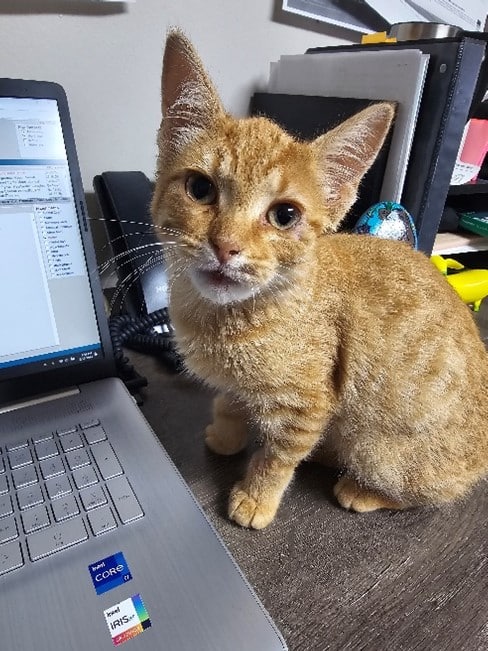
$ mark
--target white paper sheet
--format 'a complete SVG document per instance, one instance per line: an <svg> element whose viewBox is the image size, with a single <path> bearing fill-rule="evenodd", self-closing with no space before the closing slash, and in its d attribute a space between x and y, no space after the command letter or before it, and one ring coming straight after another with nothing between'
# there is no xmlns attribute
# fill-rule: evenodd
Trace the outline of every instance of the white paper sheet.
<svg viewBox="0 0 488 651"><path fill-rule="evenodd" d="M463 0L462 2L449 0L367 0L369 5L391 24L401 22L419 21L438 22L457 26L468 31L483 31L488 11L488 0Z"/></svg>
<svg viewBox="0 0 488 651"><path fill-rule="evenodd" d="M332 52L281 57L279 62L272 64L268 91L272 93L280 93L327 96L332 97L351 97L375 100L389 100L398 102L397 112L380 200L400 201L404 183L428 62L429 56L416 49L400 49L387 53L377 51L367 52Z"/></svg>
<svg viewBox="0 0 488 651"><path fill-rule="evenodd" d="M386 20L391 24L403 22L409 22L426 21L425 16L414 8L408 0L367 0L367 4L371 6L376 11Z"/></svg>
<svg viewBox="0 0 488 651"><path fill-rule="evenodd" d="M283 0L282 6L284 11L329 24L362 33L370 33L374 31L366 22L362 20L351 11L347 10L355 5L362 4L359 0L351 0L339 3L333 0Z"/></svg>

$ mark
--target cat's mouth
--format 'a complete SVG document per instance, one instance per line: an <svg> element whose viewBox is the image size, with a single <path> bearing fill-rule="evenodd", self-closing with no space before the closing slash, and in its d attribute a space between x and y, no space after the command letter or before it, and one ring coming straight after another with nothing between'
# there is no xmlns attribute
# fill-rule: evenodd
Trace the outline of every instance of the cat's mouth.
<svg viewBox="0 0 488 651"><path fill-rule="evenodd" d="M240 281L236 279L231 277L222 270L218 269L216 270L200 270L200 274L202 275L204 280L211 285L216 287L235 286L240 284Z"/></svg>
<svg viewBox="0 0 488 651"><path fill-rule="evenodd" d="M232 269L227 270L220 267L216 269L208 269L202 268L194 269L190 275L192 282L195 287L203 297L217 304L224 304L244 300L250 297L256 290L255 282L252 282L247 273L240 273L236 270Z"/></svg>

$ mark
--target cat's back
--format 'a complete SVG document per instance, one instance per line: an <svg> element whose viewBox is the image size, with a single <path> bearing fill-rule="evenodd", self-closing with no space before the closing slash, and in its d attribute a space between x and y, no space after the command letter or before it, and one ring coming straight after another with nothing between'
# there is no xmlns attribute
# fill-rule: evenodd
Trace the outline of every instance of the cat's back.
<svg viewBox="0 0 488 651"><path fill-rule="evenodd" d="M339 270L361 291L372 286L388 294L389 285L395 292L399 289L406 293L424 291L430 286L445 286L445 280L426 254L415 250L406 242L386 239L372 236L346 233L339 233L323 236L319 242L319 263L324 271L329 267L332 259Z"/></svg>
<svg viewBox="0 0 488 651"><path fill-rule="evenodd" d="M468 314L468 321L472 321L469 311L443 276L424 253L413 250L409 244L393 240L388 240L365 235L347 234L335 234L322 237L319 247L319 266L325 279L328 275L337 276L337 281L342 283L351 303L358 300L361 304L366 301L371 312L379 310L383 313L386 308L396 306L397 310L404 308L411 311L423 305L430 311L441 314L454 312L464 320Z"/></svg>
<svg viewBox="0 0 488 651"><path fill-rule="evenodd" d="M337 234L323 237L319 249L319 264L325 283L328 277L342 296L341 304L343 312L341 320L343 331L354 331L358 346L362 335L366 347L386 345L390 348L395 347L400 351L405 347L429 347L447 350L452 347L465 356L480 356L485 367L487 357L485 348L479 336L479 332L469 307L465 305L443 276L424 253L413 250L408 243L382 239L365 235Z"/></svg>

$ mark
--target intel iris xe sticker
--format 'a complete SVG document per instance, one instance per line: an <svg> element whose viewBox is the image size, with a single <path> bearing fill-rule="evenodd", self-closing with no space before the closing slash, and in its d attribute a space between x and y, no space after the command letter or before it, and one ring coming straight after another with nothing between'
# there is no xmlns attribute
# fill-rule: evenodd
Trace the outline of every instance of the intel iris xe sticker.
<svg viewBox="0 0 488 651"><path fill-rule="evenodd" d="M151 626L151 622L147 611L140 595L141 594L137 594L105 610L104 614L112 639L114 645L117 646L133 638Z"/></svg>
<svg viewBox="0 0 488 651"><path fill-rule="evenodd" d="M127 563L122 552L119 552L115 554L89 565L89 569L93 584L98 595L102 594L110 590L131 580L132 576Z"/></svg>

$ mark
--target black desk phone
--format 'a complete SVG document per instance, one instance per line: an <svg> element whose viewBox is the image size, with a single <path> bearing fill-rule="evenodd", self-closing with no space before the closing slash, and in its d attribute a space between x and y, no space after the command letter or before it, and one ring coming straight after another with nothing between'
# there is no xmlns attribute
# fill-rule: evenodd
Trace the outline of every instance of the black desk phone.
<svg viewBox="0 0 488 651"><path fill-rule="evenodd" d="M109 323L116 360L120 375L130 389L137 389L144 384L144 379L137 375L123 351L123 347L155 355L161 358L171 370L180 370L181 362L172 342L173 329L168 314L168 283L162 246L158 240L149 210L154 184L141 171L130 171L112 172L108 171L94 177L93 184L105 225L108 242L112 255L109 262L115 265L117 273L117 286L105 290L109 311Z"/></svg>

